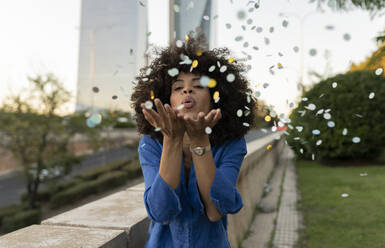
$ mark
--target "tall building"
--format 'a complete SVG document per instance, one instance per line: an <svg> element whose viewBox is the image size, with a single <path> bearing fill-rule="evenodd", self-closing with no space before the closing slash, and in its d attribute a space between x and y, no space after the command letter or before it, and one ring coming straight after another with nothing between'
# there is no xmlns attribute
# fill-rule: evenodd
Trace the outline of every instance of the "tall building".
<svg viewBox="0 0 385 248"><path fill-rule="evenodd" d="M217 0L201 0L197 1L185 0L170 0L170 30L174 30L175 33L171 31L170 40L184 40L186 34L190 31L196 31L197 27L199 27L205 35L210 49L216 47L216 21L215 21L217 14ZM175 10L174 5L176 5L179 10L177 13Z"/></svg>
<svg viewBox="0 0 385 248"><path fill-rule="evenodd" d="M147 47L147 0L136 1L128 0L82 0L81 5L81 20L78 74L76 110L90 109L123 110L129 111L130 97L133 86L132 82L142 66L147 65L147 59L144 55Z"/></svg>

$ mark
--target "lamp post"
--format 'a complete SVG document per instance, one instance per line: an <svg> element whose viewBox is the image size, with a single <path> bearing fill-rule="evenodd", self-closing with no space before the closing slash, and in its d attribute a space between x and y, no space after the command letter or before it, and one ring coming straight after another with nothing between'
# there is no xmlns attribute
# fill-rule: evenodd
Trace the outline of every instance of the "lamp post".
<svg viewBox="0 0 385 248"><path fill-rule="evenodd" d="M303 81L304 75L303 77L304 71L304 25L307 18L312 15L319 12L324 13L324 11L322 10L320 11L313 11L309 12L302 16L298 15L297 13L289 12L283 12L279 13L279 16L292 16L298 19L300 24L300 74L298 82L298 87L299 85L303 91L304 86Z"/></svg>

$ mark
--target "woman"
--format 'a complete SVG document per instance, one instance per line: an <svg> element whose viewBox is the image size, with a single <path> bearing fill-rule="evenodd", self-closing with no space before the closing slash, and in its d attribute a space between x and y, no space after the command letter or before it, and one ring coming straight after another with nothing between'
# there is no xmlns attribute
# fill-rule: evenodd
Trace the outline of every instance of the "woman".
<svg viewBox="0 0 385 248"><path fill-rule="evenodd" d="M227 214L236 214L243 206L241 195L235 187L242 162L247 152L244 136L254 123L256 103L248 86L248 82L244 76L245 66L234 61L227 48L206 50L203 34L195 38L191 32L184 42L179 41L160 52L159 56L149 66L142 69L131 99L135 110L139 133L144 134L139 143L138 152L145 183L144 202L148 215L151 220L146 247L212 247L221 248L230 247L227 234Z"/></svg>

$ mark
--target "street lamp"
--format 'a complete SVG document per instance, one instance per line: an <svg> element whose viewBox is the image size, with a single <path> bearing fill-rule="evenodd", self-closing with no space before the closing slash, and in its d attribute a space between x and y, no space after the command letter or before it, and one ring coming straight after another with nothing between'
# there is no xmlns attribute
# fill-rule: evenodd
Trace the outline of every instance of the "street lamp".
<svg viewBox="0 0 385 248"><path fill-rule="evenodd" d="M299 86L303 89L303 81L304 75L303 77L304 71L304 24L306 19L310 16L316 13L320 13L318 12L324 13L324 10L319 10L321 11L313 11L309 12L302 16L298 15L297 13L291 12L283 12L279 13L279 16L292 16L298 19L300 24L300 73L298 85Z"/></svg>

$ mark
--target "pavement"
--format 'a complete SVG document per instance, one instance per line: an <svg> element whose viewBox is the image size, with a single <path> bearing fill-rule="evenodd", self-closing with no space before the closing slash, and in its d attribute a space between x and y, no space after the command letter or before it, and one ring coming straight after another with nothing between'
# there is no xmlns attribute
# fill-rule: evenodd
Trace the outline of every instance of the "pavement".
<svg viewBox="0 0 385 248"><path fill-rule="evenodd" d="M283 154L279 162L273 171L273 175L268 183L270 190L261 200L258 206L258 211L250 228L248 237L242 242L242 248L263 248L267 247L282 248L293 248L298 239L298 235L297 231L301 224L302 217L300 212L296 208L297 201L300 196L295 185L297 181L295 167L292 160L294 155L292 150L286 145L282 152Z"/></svg>

